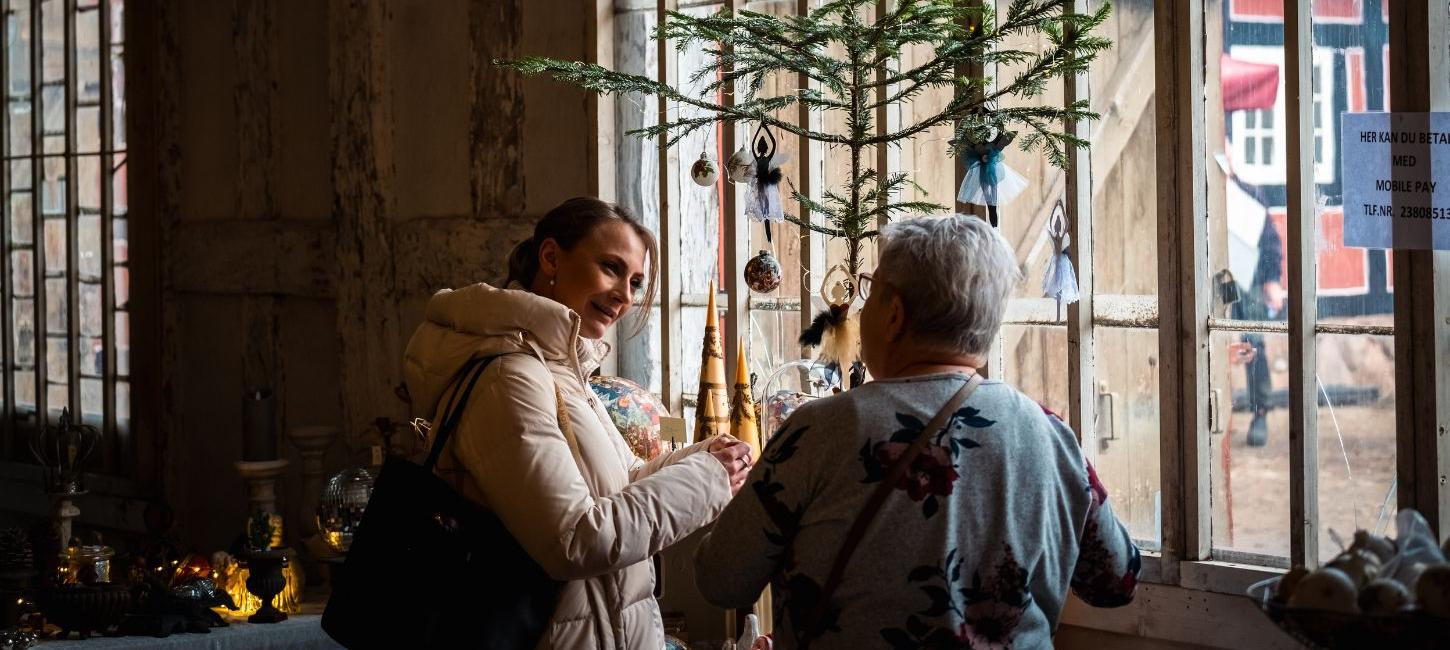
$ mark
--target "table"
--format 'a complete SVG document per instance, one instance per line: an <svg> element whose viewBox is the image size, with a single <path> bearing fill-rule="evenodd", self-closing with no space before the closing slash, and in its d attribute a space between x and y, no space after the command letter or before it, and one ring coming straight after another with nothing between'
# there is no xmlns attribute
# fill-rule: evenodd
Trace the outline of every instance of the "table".
<svg viewBox="0 0 1450 650"><path fill-rule="evenodd" d="M264 650L281 649L316 650L341 648L320 627L320 615L314 614L291 615L286 621L274 624L256 624L232 621L229 627L213 628L209 634L186 633L160 638L144 636L109 637L94 636L87 640L60 640L42 641L35 650L130 650L135 649L196 650Z"/></svg>

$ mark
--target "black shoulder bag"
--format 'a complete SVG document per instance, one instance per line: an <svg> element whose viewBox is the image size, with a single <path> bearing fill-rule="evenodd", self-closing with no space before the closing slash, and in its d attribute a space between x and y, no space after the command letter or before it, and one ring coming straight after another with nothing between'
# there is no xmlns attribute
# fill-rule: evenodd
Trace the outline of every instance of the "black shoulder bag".
<svg viewBox="0 0 1450 650"><path fill-rule="evenodd" d="M402 458L387 457L375 483L374 489L341 571L337 573L321 623L324 630L339 643L350 648L451 647L534 648L549 624L562 583L551 579L502 524L498 516L465 498L432 472L449 437L459 423L470 393L489 361L475 358L463 369L425 462L421 465Z"/></svg>

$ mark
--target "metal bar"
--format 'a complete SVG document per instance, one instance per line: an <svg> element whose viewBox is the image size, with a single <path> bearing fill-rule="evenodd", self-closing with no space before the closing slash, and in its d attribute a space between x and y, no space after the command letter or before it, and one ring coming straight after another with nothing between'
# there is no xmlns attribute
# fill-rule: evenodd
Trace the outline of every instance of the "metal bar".
<svg viewBox="0 0 1450 650"><path fill-rule="evenodd" d="M1167 583L1179 582L1179 561L1208 558L1211 543L1207 400L1207 340L1208 294L1197 287L1201 279L1207 279L1206 196L1204 77L1204 0L1173 0L1158 3L1154 12L1158 187L1157 195L1159 247L1160 383L1164 391L1159 407L1162 436L1160 446L1162 506L1163 578Z"/></svg>
<svg viewBox="0 0 1450 650"><path fill-rule="evenodd" d="M110 16L112 0L102 0L99 4L99 31L101 103L99 111L101 146L101 189L100 244L101 248L103 369L101 367L103 402L103 430L107 438L113 441L117 472L130 476L133 472L129 435L119 430L115 397L118 355L115 328L116 309L115 300L114 237L114 176L115 160L112 112L113 103L112 74L110 62L112 34Z"/></svg>
<svg viewBox="0 0 1450 650"><path fill-rule="evenodd" d="M34 338L35 386L35 426L44 427L48 420L48 366L47 362L48 330L46 305L44 226L43 147L43 108L41 98L41 88L43 41L40 0L31 0L31 62L32 144L31 152L32 184L34 285L33 304L36 334Z"/></svg>
<svg viewBox="0 0 1450 650"><path fill-rule="evenodd" d="M1286 0L1284 6L1285 103L1287 108L1286 150L1288 235L1287 257L1289 365L1290 519L1290 561L1297 566L1318 566L1318 460L1316 359L1317 281L1315 270L1316 233L1314 166L1313 39L1311 0Z"/></svg>
<svg viewBox="0 0 1450 650"><path fill-rule="evenodd" d="M682 342L678 335L681 322L681 297L680 274L676 271L681 260L680 240L682 232L680 220L677 182L672 182L674 167L671 163L667 134L660 134L658 141L659 228L661 252L660 275L661 379L661 393L670 412L680 416L684 413L679 397L683 387L681 375ZM677 76L677 61L665 38L656 41L657 77L661 82L668 83ZM657 25L663 25L666 20L666 12L674 9L677 0L660 0L656 9ZM669 121L667 98L659 97L657 103L657 118L660 125Z"/></svg>
<svg viewBox="0 0 1450 650"><path fill-rule="evenodd" d="M1092 205L1092 162L1090 149L1072 146L1068 151L1068 167L1066 171L1066 226L1071 239L1070 254L1077 276L1080 299L1068 307L1067 330L1070 425L1078 437L1085 456L1090 460L1097 454L1096 405L1097 401L1094 332ZM1090 99L1089 72L1085 70L1064 79L1064 105ZM1068 120L1063 126L1066 131L1085 141L1091 141L1092 133L1089 122ZM1072 5L1063 4L1063 10L1081 14L1089 11L1087 0L1073 0Z"/></svg>
<svg viewBox="0 0 1450 650"><path fill-rule="evenodd" d="M9 165L8 161L0 167L0 195L6 203L0 209L0 264L4 265L3 279L0 279L0 338L0 379L0 384L3 388L3 402L0 406L0 459L10 459L16 456L16 428L13 422L15 393L13 380L16 352L14 348L13 277L11 262L12 249L10 242L13 214L12 210ZM0 131L0 155L9 156L11 135L9 126L10 94L9 60L0 60L0 95L4 101L4 124ZM0 27L0 52L8 53L10 44L9 15L12 10L10 3L6 0L0 13L0 20L5 21Z"/></svg>
<svg viewBox="0 0 1450 650"><path fill-rule="evenodd" d="M1398 506L1417 508L1443 537L1450 519L1450 489L1445 479L1450 470L1450 364L1450 300L1450 252L1424 250L1396 250L1394 256L1395 301L1395 346ZM1450 5L1444 2L1390 2L1389 7L1389 41L1394 49L1390 55L1391 104L1396 112L1450 111L1450 43ZM1405 168L1392 168L1392 173L1399 179Z"/></svg>
<svg viewBox="0 0 1450 650"><path fill-rule="evenodd" d="M1213 332L1249 332L1279 334L1287 334L1290 330L1288 321L1257 321L1222 318L1210 318L1208 324L1209 330ZM1394 325L1367 325L1348 323L1320 322L1314 325L1313 331L1317 334L1346 335L1391 336L1395 335L1396 329Z"/></svg>

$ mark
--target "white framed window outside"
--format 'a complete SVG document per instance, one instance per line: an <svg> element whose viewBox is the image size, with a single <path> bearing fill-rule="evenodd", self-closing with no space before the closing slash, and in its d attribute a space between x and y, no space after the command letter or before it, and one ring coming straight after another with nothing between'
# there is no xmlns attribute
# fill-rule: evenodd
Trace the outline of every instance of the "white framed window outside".
<svg viewBox="0 0 1450 650"><path fill-rule="evenodd" d="M1275 66L1280 69L1280 81L1273 108L1235 111L1232 117L1230 132L1234 169L1243 181L1256 185L1281 185L1286 181L1285 167L1283 49L1277 46L1233 46L1230 55L1239 60ZM1315 152L1314 181L1321 184L1333 183L1336 177L1335 161L1337 123L1334 104L1334 88L1341 83L1334 76L1334 51L1327 48L1314 48L1313 93L1315 122L1314 148Z"/></svg>

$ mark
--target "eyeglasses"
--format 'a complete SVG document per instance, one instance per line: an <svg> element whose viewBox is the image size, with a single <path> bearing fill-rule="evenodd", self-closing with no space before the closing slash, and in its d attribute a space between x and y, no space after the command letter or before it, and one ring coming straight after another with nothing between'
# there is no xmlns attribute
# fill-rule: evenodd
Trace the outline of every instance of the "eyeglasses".
<svg viewBox="0 0 1450 650"><path fill-rule="evenodd" d="M866 300L871 292L874 281L873 273L868 272L863 272L858 274L858 291L862 300Z"/></svg>

